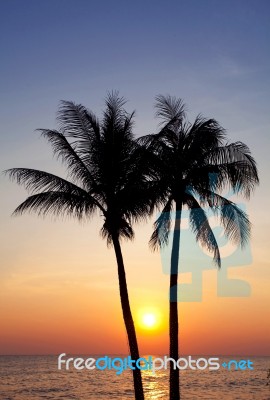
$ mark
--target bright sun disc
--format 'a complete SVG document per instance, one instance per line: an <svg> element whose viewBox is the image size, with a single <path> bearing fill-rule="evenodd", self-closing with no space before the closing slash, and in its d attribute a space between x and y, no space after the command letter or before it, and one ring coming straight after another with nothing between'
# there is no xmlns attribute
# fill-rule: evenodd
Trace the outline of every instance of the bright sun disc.
<svg viewBox="0 0 270 400"><path fill-rule="evenodd" d="M142 318L143 325L146 327L151 328L155 326L157 321L156 322L156 317L155 315L151 313L146 313L148 314L144 314Z"/></svg>
<svg viewBox="0 0 270 400"><path fill-rule="evenodd" d="M136 325L146 333L151 333L151 332L159 330L161 326L161 316L160 311L158 308L150 306L145 306L144 308L138 309L136 319Z"/></svg>

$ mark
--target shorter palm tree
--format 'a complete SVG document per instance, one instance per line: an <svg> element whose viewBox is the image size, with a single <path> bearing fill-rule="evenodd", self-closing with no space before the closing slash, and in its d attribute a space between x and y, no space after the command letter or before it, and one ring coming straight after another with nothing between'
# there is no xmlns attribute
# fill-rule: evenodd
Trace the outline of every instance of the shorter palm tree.
<svg viewBox="0 0 270 400"><path fill-rule="evenodd" d="M178 341L178 330L179 332L177 293L181 222L181 217L183 208L189 209L191 227L196 236L196 240L213 253L215 263L220 267L221 261L218 244L209 223L205 207L211 209L215 214L220 216L220 221L229 240L244 247L250 237L250 223L247 215L233 202L222 196L223 189L231 187L234 192L248 198L259 181L255 162L251 155L248 147L243 142L227 143L224 129L213 119L204 119L199 115L192 124L186 120L185 107L181 99L177 99L169 96L158 96L156 105L157 109L157 116L162 118L162 125L159 133L142 137L139 141L149 149L156 157L155 165L159 190L157 194L157 205L162 205L162 212L155 224L155 228L150 241L151 248L155 249L168 244L172 217L174 220L173 237L170 264L170 300L169 315L170 357L177 361L179 356ZM171 362L170 377L170 400L180 400L180 393L179 370L174 368Z"/></svg>
<svg viewBox="0 0 270 400"><path fill-rule="evenodd" d="M57 216L72 216L79 220L88 219L97 212L102 215L104 221L101 230L101 234L114 249L117 261L120 296L125 327L127 332L130 354L133 360L139 359L139 353L135 329L130 306L123 258L120 243L121 239L133 240L134 234L132 224L146 218L152 211L151 203L152 189L150 179L150 166L144 150L134 139L132 129L134 113L128 114L123 107L126 102L115 93L111 93L106 99L106 107L101 121L90 111L81 105L77 105L68 101L63 101L58 114L59 130L40 129L41 133L51 144L55 155L66 165L68 172L68 180L44 171L26 168L14 168L6 171L10 178L23 185L31 192L29 197L15 209L14 214L19 215L27 211L34 212L41 215L53 214ZM143 400L144 396L140 370L136 368L133 373L135 396L136 400Z"/></svg>

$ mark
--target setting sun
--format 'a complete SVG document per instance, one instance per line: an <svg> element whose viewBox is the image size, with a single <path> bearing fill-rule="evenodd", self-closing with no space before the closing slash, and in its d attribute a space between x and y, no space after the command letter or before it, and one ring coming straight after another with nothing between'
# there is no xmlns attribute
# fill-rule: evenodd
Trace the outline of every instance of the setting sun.
<svg viewBox="0 0 270 400"><path fill-rule="evenodd" d="M145 327L151 328L155 326L156 324L156 317L155 315L151 313L146 313L148 314L144 314L143 317L142 321Z"/></svg>
<svg viewBox="0 0 270 400"><path fill-rule="evenodd" d="M159 310L155 308L149 307L138 310L137 321L141 329L146 330L155 330L160 328L161 320L161 318Z"/></svg>

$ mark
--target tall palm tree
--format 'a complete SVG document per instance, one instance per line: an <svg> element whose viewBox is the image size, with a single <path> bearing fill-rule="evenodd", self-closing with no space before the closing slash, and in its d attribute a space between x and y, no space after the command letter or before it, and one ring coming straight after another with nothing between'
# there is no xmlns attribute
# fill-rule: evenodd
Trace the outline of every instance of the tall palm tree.
<svg viewBox="0 0 270 400"><path fill-rule="evenodd" d="M106 107L101 121L90 111L81 105L77 105L69 101L62 101L58 114L59 130L40 129L41 133L51 144L55 155L66 165L68 173L68 180L46 172L27 168L14 168L6 171L10 178L23 185L30 191L29 197L15 209L14 214L18 215L28 211L42 215L53 214L57 216L69 215L80 220L90 218L93 214L98 213L102 215L104 221L101 230L102 237L106 239L108 244L114 247L117 263L120 294L124 322L127 333L130 353L133 360L137 360L139 356L136 334L130 306L123 258L120 243L120 239L133 239L134 235L132 224L147 217L151 212L150 198L152 192L149 171L144 154L144 149L134 139L132 131L134 113L128 114L123 107L125 102L116 92L108 95L106 99ZM135 398L139 400L144 400L141 371L137 368L132 371L134 384Z"/></svg>
<svg viewBox="0 0 270 400"><path fill-rule="evenodd" d="M159 206L163 202L161 214L155 223L155 228L149 243L155 249L168 244L172 217L174 221L170 266L170 294L169 317L170 357L177 361L179 356L178 341L178 308L177 297L178 269L180 242L181 216L183 208L188 209L191 227L196 236L196 240L212 252L215 263L220 267L221 261L218 244L209 223L205 207L210 208L215 214L219 215L227 238L242 247L247 243L250 233L250 223L247 215L233 202L222 196L223 189L231 187L235 194L241 193L245 198L249 198L252 191L259 181L255 162L251 155L248 147L242 142L227 143L224 129L213 119L205 119L198 115L193 124L189 123L186 118L185 107L181 99L159 95L156 99L157 116L162 118L160 133L146 136L140 139L156 156L156 170L160 189ZM170 373L170 400L180 400L180 393L179 370L174 368L171 362Z"/></svg>

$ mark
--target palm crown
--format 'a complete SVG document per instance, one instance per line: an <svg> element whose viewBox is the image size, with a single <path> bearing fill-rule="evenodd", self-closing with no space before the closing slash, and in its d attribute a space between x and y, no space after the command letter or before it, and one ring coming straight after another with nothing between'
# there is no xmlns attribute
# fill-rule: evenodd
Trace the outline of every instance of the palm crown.
<svg viewBox="0 0 270 400"><path fill-rule="evenodd" d="M175 203L177 211L184 206L190 210L190 217L191 227L200 243L214 253L214 261L220 266L220 255L217 243L209 224L205 207L211 208L214 213L220 215L220 219L227 237L237 244L244 246L249 238L250 230L250 223L246 214L233 202L222 196L222 190L230 186L235 194L240 193L247 198L258 182L258 176L255 162L247 146L241 142L227 143L224 129L213 119L205 119L198 115L193 124L186 121L185 106L181 100L168 96L158 96L156 105L157 109L156 115L162 118L161 129L159 133L154 135L149 135L140 139L143 143L157 155L156 168L159 181L160 198L163 203L162 213L155 223L155 228L149 244L155 249L168 243L173 208Z"/></svg>
<svg viewBox="0 0 270 400"><path fill-rule="evenodd" d="M16 180L20 184L24 184L31 194L25 201L16 208L14 214L20 214L26 211L33 211L43 215L50 214L74 216L78 219L88 218L99 209L104 218L104 223L101 230L102 236L106 237L110 245L113 234L120 238L132 239L134 235L131 223L146 217L152 210L150 204L151 184L144 150L134 139L132 129L134 113L128 114L123 108L125 101L115 93L110 93L106 100L106 109L100 122L93 113L81 105L77 105L68 101L63 101L58 114L59 130L40 129L41 133L50 143L56 156L67 165L69 181L60 177L46 172L27 168L14 168L7 171L12 179Z"/></svg>

